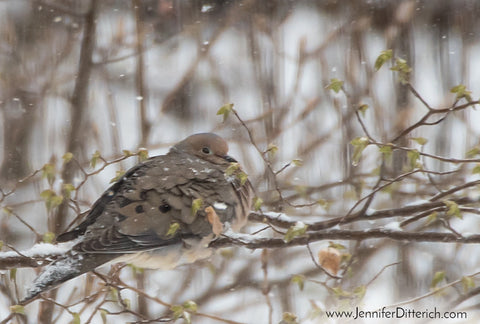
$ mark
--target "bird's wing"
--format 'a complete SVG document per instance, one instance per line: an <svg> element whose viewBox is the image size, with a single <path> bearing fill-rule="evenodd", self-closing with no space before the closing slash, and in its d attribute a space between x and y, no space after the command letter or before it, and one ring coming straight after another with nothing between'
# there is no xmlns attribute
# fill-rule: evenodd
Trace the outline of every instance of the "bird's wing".
<svg viewBox="0 0 480 324"><path fill-rule="evenodd" d="M56 241L59 242L65 242L73 240L84 234L89 226L95 223L97 219L104 211L107 205L116 199L117 195L116 194L120 192L127 182L130 182L136 172L143 172L143 170L148 168L154 158L151 158L144 162L136 165L127 171L123 176L123 177L116 182L105 191L99 199L95 202L85 218L81 223L72 230L68 231L57 236Z"/></svg>
<svg viewBox="0 0 480 324"><path fill-rule="evenodd" d="M129 170L119 181L109 188L93 206L85 221L71 231L59 236L57 240L62 241L80 237L79 243L75 246L75 250L88 253L125 253L141 251L179 243L188 238L208 236L212 231L212 225L206 217L205 207L212 206L222 222L234 220L241 203L235 189L235 181L227 181L223 170L215 165L188 155L174 154L153 158ZM200 203L199 208L192 210L192 204L195 199Z"/></svg>
<svg viewBox="0 0 480 324"><path fill-rule="evenodd" d="M182 242L182 240L194 236L185 234L181 235L175 235L167 239L162 238L153 232L147 232L137 234L139 235L124 234L115 226L102 231L99 236L90 237L78 243L74 248L74 250L86 253L108 253L112 254L117 253L131 253L148 250L165 246L173 245Z"/></svg>

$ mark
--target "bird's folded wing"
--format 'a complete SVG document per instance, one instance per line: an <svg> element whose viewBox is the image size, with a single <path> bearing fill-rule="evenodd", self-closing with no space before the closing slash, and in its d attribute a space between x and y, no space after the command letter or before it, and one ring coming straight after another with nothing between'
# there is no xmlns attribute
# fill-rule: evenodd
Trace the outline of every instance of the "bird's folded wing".
<svg viewBox="0 0 480 324"><path fill-rule="evenodd" d="M56 238L57 242L64 242L72 240L84 234L87 228L95 222L103 213L107 205L115 199L119 191L134 178L138 176L138 174L143 174L151 165L155 158L152 158L135 166L126 172L120 180L115 183L103 193L101 197L95 202L88 214L82 222L72 230L61 234Z"/></svg>
<svg viewBox="0 0 480 324"><path fill-rule="evenodd" d="M120 232L117 227L112 227L107 229L100 235L83 241L77 244L73 249L77 251L87 253L132 253L154 249L181 243L185 239L194 237L194 235L185 233L180 233L167 239L159 237L155 232L149 231L135 235L127 235Z"/></svg>

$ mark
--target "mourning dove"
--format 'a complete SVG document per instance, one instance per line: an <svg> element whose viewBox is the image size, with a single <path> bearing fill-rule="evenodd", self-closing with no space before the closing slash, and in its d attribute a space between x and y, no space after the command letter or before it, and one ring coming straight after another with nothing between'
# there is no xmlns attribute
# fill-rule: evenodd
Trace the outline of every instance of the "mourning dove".
<svg viewBox="0 0 480 324"><path fill-rule="evenodd" d="M181 264L190 263L210 255L208 244L226 229L238 230L246 223L250 208L253 192L251 185L235 159L227 155L228 145L220 136L210 133L202 133L189 136L171 148L167 154L150 158L128 170L122 178L105 191L94 204L83 222L72 230L57 236L57 242L71 242L72 248L61 258L51 263L35 280L24 301L30 300L41 293L110 261L132 263L143 268L171 269Z"/></svg>

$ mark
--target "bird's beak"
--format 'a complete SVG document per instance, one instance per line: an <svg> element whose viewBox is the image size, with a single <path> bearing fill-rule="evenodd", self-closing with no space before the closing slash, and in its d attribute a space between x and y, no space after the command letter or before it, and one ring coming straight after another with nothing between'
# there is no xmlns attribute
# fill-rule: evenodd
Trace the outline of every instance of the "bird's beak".
<svg viewBox="0 0 480 324"><path fill-rule="evenodd" d="M229 155L225 155L224 157L223 155L223 159L227 161L233 163L231 162L236 163L237 163L237 160L236 160L230 156Z"/></svg>

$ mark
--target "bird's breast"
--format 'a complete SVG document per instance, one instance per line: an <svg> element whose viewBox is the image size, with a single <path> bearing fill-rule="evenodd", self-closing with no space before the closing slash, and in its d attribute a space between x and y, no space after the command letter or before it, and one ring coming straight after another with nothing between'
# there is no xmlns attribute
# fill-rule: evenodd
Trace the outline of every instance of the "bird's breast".
<svg viewBox="0 0 480 324"><path fill-rule="evenodd" d="M209 258L212 254L212 250L208 247L208 243L212 240L213 236L209 236L201 239L188 239L181 243L152 250L139 252L130 254L125 254L112 261L112 263L123 262L128 263L140 268L154 269L167 270L171 270L179 266L192 263L196 261Z"/></svg>

